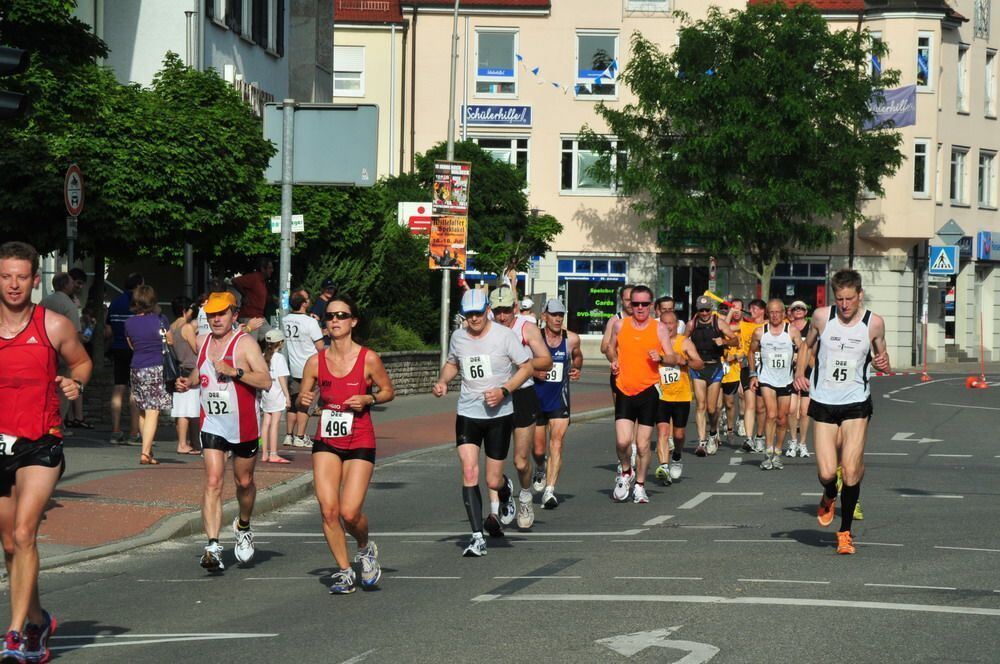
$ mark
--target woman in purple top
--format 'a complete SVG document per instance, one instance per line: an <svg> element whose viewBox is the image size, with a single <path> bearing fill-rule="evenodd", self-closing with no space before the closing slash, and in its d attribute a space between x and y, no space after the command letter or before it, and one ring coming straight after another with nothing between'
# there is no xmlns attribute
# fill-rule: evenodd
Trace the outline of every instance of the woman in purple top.
<svg viewBox="0 0 1000 664"><path fill-rule="evenodd" d="M140 459L142 465L158 465L152 450L160 410L169 410L173 404L165 389L162 368L163 359L162 352L164 335L168 322L159 314L155 290L149 285L141 285L134 289L131 308L134 315L125 322L126 339L133 352L130 369L133 397L140 411L140 429L142 436L142 448Z"/></svg>

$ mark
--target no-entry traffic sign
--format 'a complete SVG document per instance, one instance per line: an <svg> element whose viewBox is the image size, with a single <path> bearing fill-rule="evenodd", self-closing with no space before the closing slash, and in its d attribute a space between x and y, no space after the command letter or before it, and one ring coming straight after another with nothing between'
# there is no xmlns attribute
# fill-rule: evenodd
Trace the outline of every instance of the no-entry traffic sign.
<svg viewBox="0 0 1000 664"><path fill-rule="evenodd" d="M80 168L75 164L71 164L66 173L64 185L64 200L67 212L71 216L79 216L83 209L84 205L83 177Z"/></svg>

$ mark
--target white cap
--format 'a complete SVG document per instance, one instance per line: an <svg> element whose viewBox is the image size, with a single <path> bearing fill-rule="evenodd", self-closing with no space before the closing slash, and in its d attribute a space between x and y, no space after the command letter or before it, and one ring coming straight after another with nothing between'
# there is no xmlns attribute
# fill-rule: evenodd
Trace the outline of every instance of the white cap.
<svg viewBox="0 0 1000 664"><path fill-rule="evenodd" d="M533 308L534 304L533 300L529 298L524 298L520 304L520 310L529 310Z"/></svg>

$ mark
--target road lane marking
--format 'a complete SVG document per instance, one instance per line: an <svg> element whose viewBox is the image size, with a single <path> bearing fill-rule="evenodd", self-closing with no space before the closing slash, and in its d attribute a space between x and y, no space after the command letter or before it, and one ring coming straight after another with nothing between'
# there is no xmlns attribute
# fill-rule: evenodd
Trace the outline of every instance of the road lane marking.
<svg viewBox="0 0 1000 664"><path fill-rule="evenodd" d="M720 651L718 647L706 643L668 638L671 634L681 629L683 625L678 625L663 629L614 636L596 640L595 643L604 646L625 657L630 658L646 649L655 647L660 648L685 651L687 653L682 659L678 660L678 664L704 664L714 658Z"/></svg>
<svg viewBox="0 0 1000 664"><path fill-rule="evenodd" d="M956 590L956 587L945 587L918 585L896 584L866 583L863 585L870 587L900 588L905 589L939 590L950 591Z"/></svg>
<svg viewBox="0 0 1000 664"><path fill-rule="evenodd" d="M343 661L341 664L358 664L363 661L367 659L369 655L375 652L375 649L370 649L368 650L348 659Z"/></svg>
<svg viewBox="0 0 1000 664"><path fill-rule="evenodd" d="M660 515L652 518L643 523L644 526L654 526L659 525L675 517L672 515Z"/></svg>
<svg viewBox="0 0 1000 664"><path fill-rule="evenodd" d="M726 484L731 483L736 476L736 472L724 472L717 482L721 484Z"/></svg>
<svg viewBox="0 0 1000 664"><path fill-rule="evenodd" d="M793 543L798 541L790 538L775 538L773 539L717 539L712 541L718 543Z"/></svg>
<svg viewBox="0 0 1000 664"><path fill-rule="evenodd" d="M700 492L698 495L679 506L677 509L693 509L709 498L715 496L762 496L764 492Z"/></svg>
<svg viewBox="0 0 1000 664"><path fill-rule="evenodd" d="M910 453L900 452L873 452L865 451L865 456L908 456Z"/></svg>
<svg viewBox="0 0 1000 664"><path fill-rule="evenodd" d="M970 458L974 455L970 454L930 454L927 456L932 457L959 458Z"/></svg>
<svg viewBox="0 0 1000 664"><path fill-rule="evenodd" d="M611 543L685 543L689 540L683 539L612 539Z"/></svg>
<svg viewBox="0 0 1000 664"><path fill-rule="evenodd" d="M406 580L459 580L463 578L459 576L416 576L395 575L391 576L386 576L387 579Z"/></svg>
<svg viewBox="0 0 1000 664"><path fill-rule="evenodd" d="M771 579L747 578L739 578L736 580L740 582L757 583L767 583L790 584L802 584L825 585L829 585L831 581L803 580Z"/></svg>
<svg viewBox="0 0 1000 664"><path fill-rule="evenodd" d="M934 546L935 549L968 551L1000 553L1000 549L980 548L963 547L943 546Z"/></svg>
<svg viewBox="0 0 1000 664"><path fill-rule="evenodd" d="M619 531L556 532L536 532L516 533L520 536L531 537L597 537L620 536L634 536L646 531L645 527ZM454 531L404 532L370 532L371 537L455 537L468 538L468 531ZM269 537L292 538L297 537L323 537L321 532L277 532L255 533L256 538Z"/></svg>
<svg viewBox="0 0 1000 664"><path fill-rule="evenodd" d="M965 497L961 495L939 494L900 494L900 497L905 498L930 498L953 499L962 499Z"/></svg>
<svg viewBox="0 0 1000 664"><path fill-rule="evenodd" d="M929 405L956 408L983 409L984 410L1000 411L1000 407L979 406L971 405L954 404L933 402Z"/></svg>
<svg viewBox="0 0 1000 664"><path fill-rule="evenodd" d="M271 576L269 577L248 577L243 580L248 581L264 581L287 580L309 580L321 578L317 576Z"/></svg>
<svg viewBox="0 0 1000 664"><path fill-rule="evenodd" d="M568 543L582 543L584 540L541 540L531 541L518 538L518 535L530 535L533 533L508 533L506 538L510 541L517 541L522 544L535 544Z"/></svg>
<svg viewBox="0 0 1000 664"><path fill-rule="evenodd" d="M738 466L742 465L743 461L742 457L735 456L730 458L729 463L730 466Z"/></svg>
<svg viewBox="0 0 1000 664"><path fill-rule="evenodd" d="M51 646L50 649L54 651L128 646L197 641L237 639L272 638L280 635L276 633L266 634L237 634L219 633L217 634L131 635L133 634L111 635L100 634L69 636L53 636L49 639L81 640L98 639L115 639L112 641L108 641L61 646Z"/></svg>
<svg viewBox="0 0 1000 664"><path fill-rule="evenodd" d="M176 583L199 582L206 582L216 580L212 577L206 577L202 578L174 579L138 579L137 582L156 583Z"/></svg>
<svg viewBox="0 0 1000 664"><path fill-rule="evenodd" d="M735 529L740 527L738 525L730 524L706 524L702 525L696 524L684 524L677 526L681 528L698 529Z"/></svg>
<svg viewBox="0 0 1000 664"><path fill-rule="evenodd" d="M582 578L581 576L561 575L524 575L520 576L496 576L492 577L497 580L529 579L570 579L577 580Z"/></svg>
<svg viewBox="0 0 1000 664"><path fill-rule="evenodd" d="M819 497L823 495L823 493L821 492L803 492L799 495L806 497Z"/></svg>
<svg viewBox="0 0 1000 664"><path fill-rule="evenodd" d="M704 580L704 577L664 576L615 576L614 580L675 580L698 581Z"/></svg>

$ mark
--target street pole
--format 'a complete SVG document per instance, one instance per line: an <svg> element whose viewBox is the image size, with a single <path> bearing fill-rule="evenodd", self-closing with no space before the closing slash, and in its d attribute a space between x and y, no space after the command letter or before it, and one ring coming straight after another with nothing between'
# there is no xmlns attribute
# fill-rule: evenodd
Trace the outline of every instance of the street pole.
<svg viewBox="0 0 1000 664"><path fill-rule="evenodd" d="M185 242L184 247L184 293L186 297L192 300L194 299L194 260L193 247L190 242ZM195 69L195 48L193 38L195 11L189 10L185 12L186 42L186 65L190 68Z"/></svg>
<svg viewBox="0 0 1000 664"><path fill-rule="evenodd" d="M454 160L455 109L457 48L458 34L458 20L460 0L455 0L453 19L453 29L451 51L448 125L447 136L447 159L450 161ZM440 364L444 365L447 359L450 325L450 268L442 268L440 324Z"/></svg>
<svg viewBox="0 0 1000 664"><path fill-rule="evenodd" d="M282 149L281 202L281 235L280 244L278 325L279 329L283 329L282 322L288 311L290 291L291 251L290 245L292 237L291 227L293 180L293 150L295 99L285 99L282 106L283 116Z"/></svg>

